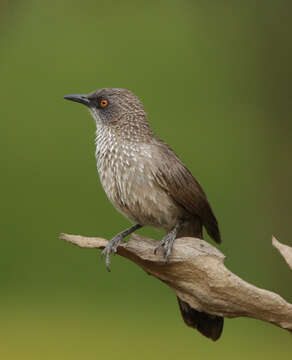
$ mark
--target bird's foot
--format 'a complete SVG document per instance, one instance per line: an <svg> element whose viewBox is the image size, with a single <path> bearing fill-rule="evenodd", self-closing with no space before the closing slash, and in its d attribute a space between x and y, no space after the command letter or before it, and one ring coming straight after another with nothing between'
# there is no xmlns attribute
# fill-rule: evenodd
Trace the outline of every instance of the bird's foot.
<svg viewBox="0 0 292 360"><path fill-rule="evenodd" d="M105 255L105 261L107 270L110 271L110 255L115 253L117 252L117 248L124 238L121 234L117 234L115 237L110 240L101 253L101 257L104 257Z"/></svg>
<svg viewBox="0 0 292 360"><path fill-rule="evenodd" d="M164 236L163 238L155 248L154 250L154 254L156 254L159 248L162 247L164 252L164 256L165 262L167 262L172 250L174 241L176 238L176 233L172 232L171 232Z"/></svg>
<svg viewBox="0 0 292 360"><path fill-rule="evenodd" d="M124 239L124 238L132 233L136 230L141 228L143 226L140 224L135 224L129 228L119 233L113 238L110 240L104 249L101 254L101 257L105 256L105 261L107 270L110 271L110 255L117 252L117 248L119 245Z"/></svg>

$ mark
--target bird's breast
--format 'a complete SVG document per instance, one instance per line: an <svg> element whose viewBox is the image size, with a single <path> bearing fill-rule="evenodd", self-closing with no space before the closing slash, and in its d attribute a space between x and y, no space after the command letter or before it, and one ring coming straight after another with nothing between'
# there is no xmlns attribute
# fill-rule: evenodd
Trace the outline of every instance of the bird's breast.
<svg viewBox="0 0 292 360"><path fill-rule="evenodd" d="M144 225L148 225L168 229L174 225L180 215L180 210L167 193L156 183L154 175L154 170L152 166L152 155L148 148L135 144L117 144L115 145L111 143L108 147L97 146L96 156L97 160L97 166L101 183L109 199L118 210L134 222Z"/></svg>

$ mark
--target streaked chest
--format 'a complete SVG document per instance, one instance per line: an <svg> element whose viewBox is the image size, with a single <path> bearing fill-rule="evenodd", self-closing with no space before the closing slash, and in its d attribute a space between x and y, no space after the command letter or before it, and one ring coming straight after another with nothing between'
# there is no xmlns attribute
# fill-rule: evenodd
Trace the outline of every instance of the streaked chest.
<svg viewBox="0 0 292 360"><path fill-rule="evenodd" d="M143 147L136 143L132 143L119 138L111 131L97 133L96 150L97 167L102 185L107 195L115 206L121 205L128 206L131 201L136 202L142 187L151 188L153 180L148 164L152 154L143 151Z"/></svg>
<svg viewBox="0 0 292 360"><path fill-rule="evenodd" d="M98 132L97 136L96 151L97 167L101 183L109 199L118 210L133 221L145 225L150 225L158 227L167 228L177 221L178 211L177 207L167 193L157 185L154 176L155 169L153 169L152 158L153 154L147 145L128 141L121 141L111 133L103 134Z"/></svg>

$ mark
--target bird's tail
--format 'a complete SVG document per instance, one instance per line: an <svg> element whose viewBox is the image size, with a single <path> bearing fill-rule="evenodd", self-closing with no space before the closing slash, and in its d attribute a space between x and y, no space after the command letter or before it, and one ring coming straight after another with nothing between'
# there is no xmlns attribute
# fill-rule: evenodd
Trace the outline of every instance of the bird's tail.
<svg viewBox="0 0 292 360"><path fill-rule="evenodd" d="M224 319L223 317L209 314L204 312L200 312L192 308L189 304L177 297L181 313L182 316L186 325L198 330L200 333L214 341L218 340L221 335L223 329Z"/></svg>
<svg viewBox="0 0 292 360"><path fill-rule="evenodd" d="M209 338L215 341L219 339L223 330L224 318L220 316L212 315L204 312L200 312L193 308L186 302L177 297L182 317L185 323L192 328L197 329L200 333ZM203 239L202 228L202 223L199 218L194 218L192 222L185 223L178 236L179 237L187 236L200 238ZM217 222L215 217L212 212L206 218L207 221L204 224L207 229L209 234L213 237L215 241L220 242L221 240Z"/></svg>

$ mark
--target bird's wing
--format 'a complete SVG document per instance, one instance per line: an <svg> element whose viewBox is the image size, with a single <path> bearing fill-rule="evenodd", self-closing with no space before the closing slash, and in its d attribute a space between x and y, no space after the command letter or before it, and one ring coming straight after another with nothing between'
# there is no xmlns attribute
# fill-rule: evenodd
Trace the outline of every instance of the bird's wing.
<svg viewBox="0 0 292 360"><path fill-rule="evenodd" d="M217 243L221 243L221 239L218 224L210 205L204 192L200 185L170 147L161 141L159 140L156 145L156 155L154 160L155 164L153 171L153 175L159 186L165 190L172 198L176 202L181 206L189 213L199 217L206 229L208 233Z"/></svg>

